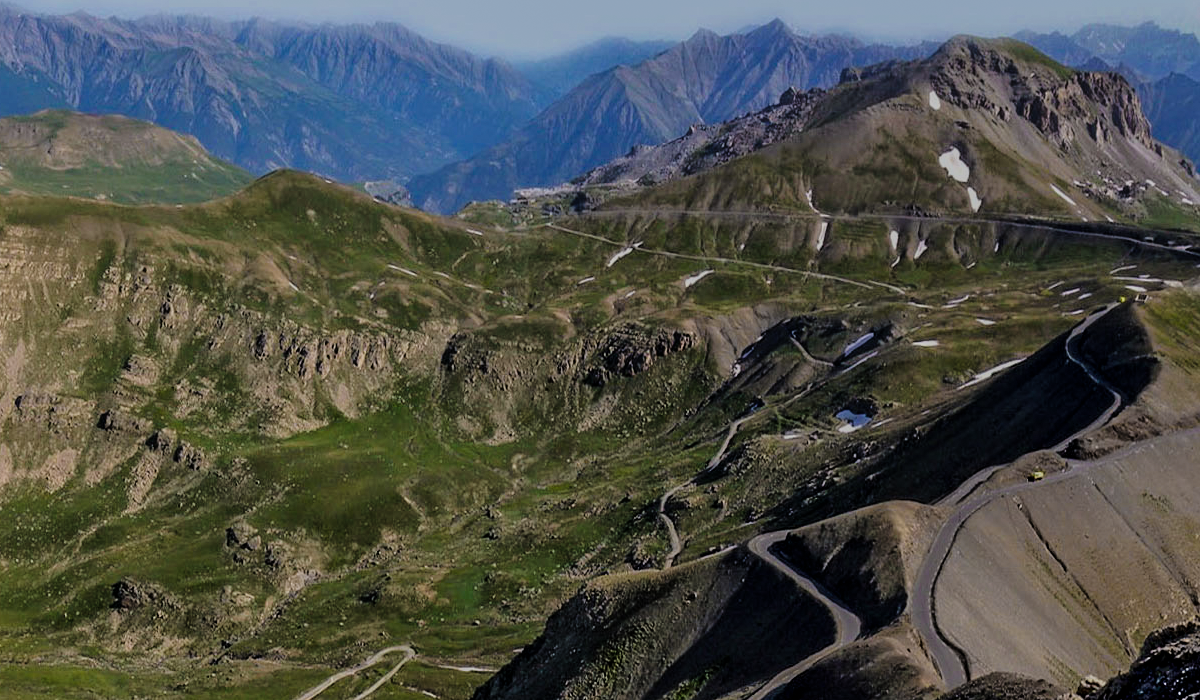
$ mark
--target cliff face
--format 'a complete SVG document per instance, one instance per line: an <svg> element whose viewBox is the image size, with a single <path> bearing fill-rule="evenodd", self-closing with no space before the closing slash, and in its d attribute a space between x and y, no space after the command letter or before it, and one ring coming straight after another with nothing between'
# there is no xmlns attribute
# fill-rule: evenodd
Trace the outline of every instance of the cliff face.
<svg viewBox="0 0 1200 700"><path fill-rule="evenodd" d="M931 60L933 67L929 81L942 98L965 109L981 109L1005 121L1014 113L1034 125L1042 135L1064 147L1085 132L1099 143L1112 136L1130 139L1148 148L1155 148L1150 126L1136 92L1123 77L1115 73L1075 71L1049 65L1015 42L984 43L960 38L947 44ZM1029 62L1051 70L1035 72L1023 71L1020 62Z"/></svg>
<svg viewBox="0 0 1200 700"><path fill-rule="evenodd" d="M1146 640L1137 659L1133 663L1128 671L1113 678L1100 690L1087 696L1088 700L1180 700L1193 696L1200 681L1200 625L1193 621L1153 632Z"/></svg>

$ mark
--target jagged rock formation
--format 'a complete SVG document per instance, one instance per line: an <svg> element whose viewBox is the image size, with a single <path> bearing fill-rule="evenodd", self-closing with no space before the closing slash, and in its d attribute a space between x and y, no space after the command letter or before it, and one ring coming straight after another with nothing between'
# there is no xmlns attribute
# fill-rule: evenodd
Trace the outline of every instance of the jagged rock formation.
<svg viewBox="0 0 1200 700"><path fill-rule="evenodd" d="M802 130L813 107L825 93L820 88L802 92L790 87L781 96L778 103L755 113L719 124L702 124L691 127L684 136L658 146L636 146L627 154L572 180L571 185L582 188L600 185L649 186L707 170L796 135Z"/></svg>
<svg viewBox="0 0 1200 700"><path fill-rule="evenodd" d="M1134 89L1121 76L1110 73L1084 73L1065 68L1020 42L957 37L925 61L887 63L846 73L840 86L815 98L801 124L790 126L794 136L711 170L620 201L620 206L737 209L786 206L820 212L894 211L898 213L1058 211L1069 217L1090 220L1143 216L1148 195L1174 208L1194 209L1200 198L1193 165L1154 139Z"/></svg>
<svg viewBox="0 0 1200 700"><path fill-rule="evenodd" d="M1124 27L1096 24L1088 25L1071 35L1022 32L1016 37L1033 45L1062 63L1087 70L1116 71L1122 73L1136 86L1157 138L1181 151L1194 161L1200 159L1200 122L1197 118L1196 96L1200 91L1200 42L1194 35L1162 28L1151 22L1133 27Z"/></svg>
<svg viewBox="0 0 1200 700"><path fill-rule="evenodd" d="M1085 696L1085 700L1183 700L1193 696L1200 685L1200 627L1195 621L1155 631L1147 637L1137 658L1126 672L1114 677L1100 689Z"/></svg>

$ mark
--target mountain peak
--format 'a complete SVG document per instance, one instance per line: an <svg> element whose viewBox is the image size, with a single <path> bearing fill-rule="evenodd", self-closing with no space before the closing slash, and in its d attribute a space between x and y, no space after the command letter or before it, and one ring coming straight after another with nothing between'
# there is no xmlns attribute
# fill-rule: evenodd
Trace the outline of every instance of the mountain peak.
<svg viewBox="0 0 1200 700"><path fill-rule="evenodd" d="M767 34L793 34L791 27L781 19L777 17L771 21L754 30L752 34L762 33Z"/></svg>
<svg viewBox="0 0 1200 700"><path fill-rule="evenodd" d="M1069 216L1091 220L1118 212L1103 209L1111 201L1125 215L1139 208L1138 192L1122 192L1119 183L1157 181L1190 201L1199 201L1190 164L1154 140L1137 95L1122 76L1107 72L1081 72L1064 67L1024 43L1009 39L991 39L962 35L948 41L926 61L891 61L844 71L842 83L827 93L817 90L787 97L780 106L704 130L596 172L641 182L639 167L652 175L646 184L669 182L660 190L646 192L646 202L665 201L754 208L768 199L777 205L783 192L795 192L794 206L810 208L813 188L826 211L979 211L986 206L1005 211L1054 211L1069 201ZM772 147L772 169L781 161L798 164L763 187L760 201L745 180L757 181L760 164L753 152ZM913 189L903 175L923 160L941 165ZM1055 194L1069 181L1081 189L1075 196ZM799 191L784 183L805 183ZM697 168L719 168L709 174Z"/></svg>
<svg viewBox="0 0 1200 700"><path fill-rule="evenodd" d="M982 69L994 72L1013 72L1019 63L1024 72L1049 73L1061 79L1069 78L1075 71L1051 58L1027 43L1011 38L986 38L969 35L957 35L946 42L931 56L931 63L944 69L948 68L953 72Z"/></svg>

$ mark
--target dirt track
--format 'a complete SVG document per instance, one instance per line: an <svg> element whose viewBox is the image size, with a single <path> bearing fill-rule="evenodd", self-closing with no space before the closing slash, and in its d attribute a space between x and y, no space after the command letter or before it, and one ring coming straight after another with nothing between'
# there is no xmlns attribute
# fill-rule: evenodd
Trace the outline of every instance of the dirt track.
<svg viewBox="0 0 1200 700"><path fill-rule="evenodd" d="M382 661L386 656L399 651L405 654L404 658L392 669L369 688L362 693L355 696L354 700L364 700L390 680L405 664L417 656L415 651L410 645L399 645L383 649L356 666L337 672L314 687L297 696L294 700L311 700L319 695L336 683L344 679L355 675L362 671L372 667Z"/></svg>

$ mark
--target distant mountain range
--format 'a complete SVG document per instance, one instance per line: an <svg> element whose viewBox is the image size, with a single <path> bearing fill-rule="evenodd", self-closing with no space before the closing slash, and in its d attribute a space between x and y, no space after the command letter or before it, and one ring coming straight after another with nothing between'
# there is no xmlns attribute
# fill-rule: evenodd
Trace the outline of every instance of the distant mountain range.
<svg viewBox="0 0 1200 700"><path fill-rule="evenodd" d="M677 41L649 41L639 42L617 37L608 37L563 55L515 64L515 68L534 84L539 93L549 103L565 94L589 76L620 65L635 65L675 46Z"/></svg>
<svg viewBox="0 0 1200 700"><path fill-rule="evenodd" d="M0 6L0 114L19 114L49 107L128 115L197 136L210 151L258 173L288 165L347 180L409 176L466 156L499 140L539 111L534 85L507 64L427 41L398 25L297 27L259 21L227 22L191 17L158 17L135 21L96 18L87 15L39 16Z"/></svg>
<svg viewBox="0 0 1200 700"><path fill-rule="evenodd" d="M514 65L432 42L396 24L303 26L256 20L228 22L196 17L161 16L129 21L84 15L45 16L0 5L0 117L53 108L126 115L195 136L210 152L257 174L287 166L346 181L394 181L408 186L418 206L438 212L454 211L470 200L508 197L515 188L559 184L623 155L636 146L660 144L682 136L694 124L715 124L773 105L787 88L833 87L844 68L928 57L937 47L933 43L911 46L868 45L846 36L803 36L780 21L724 37L705 30L678 44L607 39L562 56ZM1200 39L1145 23L1135 27L1089 25L1072 35L1023 33L1020 37L1066 65L1121 72L1137 86L1157 138L1200 160L1200 118L1194 108L1200 89Z"/></svg>
<svg viewBox="0 0 1200 700"><path fill-rule="evenodd" d="M1137 87L1147 116L1154 126L1154 132L1157 138L1177 148L1194 160L1200 160L1200 82L1182 74L1173 74L1152 83L1142 83Z"/></svg>
<svg viewBox="0 0 1200 700"><path fill-rule="evenodd" d="M1134 27L1094 24L1085 26L1070 36L1059 33L1045 34L1022 32L1014 37L1037 47L1045 53L1068 65L1081 66L1094 56L1114 68L1126 67L1135 71L1146 80L1157 80L1173 73L1181 73L1200 81L1200 40L1195 35L1162 28L1151 21Z"/></svg>
<svg viewBox="0 0 1200 700"><path fill-rule="evenodd" d="M932 44L904 47L869 45L845 36L803 37L778 20L749 32L724 36L705 31L636 66L619 66L592 76L545 110L512 137L469 160L446 167L430 175L414 178L410 186L417 206L439 212L455 211L469 200L508 197L515 187L557 184L623 154L638 144L659 144L681 135L692 125L720 121L773 104L792 85L804 88L834 85L845 68L897 58L912 59L930 54L937 46Z"/></svg>

